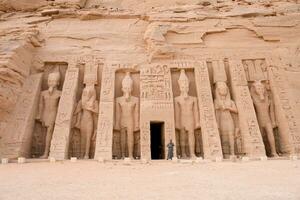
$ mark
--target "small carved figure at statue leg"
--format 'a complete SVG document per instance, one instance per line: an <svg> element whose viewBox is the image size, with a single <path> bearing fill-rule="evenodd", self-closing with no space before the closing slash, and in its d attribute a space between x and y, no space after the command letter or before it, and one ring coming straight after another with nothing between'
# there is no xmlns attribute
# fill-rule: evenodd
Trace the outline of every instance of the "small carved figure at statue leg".
<svg viewBox="0 0 300 200"><path fill-rule="evenodd" d="M168 145L167 144L168 152L167 160L172 160L173 156L173 150L175 145L174 144L172 141L171 139Z"/></svg>

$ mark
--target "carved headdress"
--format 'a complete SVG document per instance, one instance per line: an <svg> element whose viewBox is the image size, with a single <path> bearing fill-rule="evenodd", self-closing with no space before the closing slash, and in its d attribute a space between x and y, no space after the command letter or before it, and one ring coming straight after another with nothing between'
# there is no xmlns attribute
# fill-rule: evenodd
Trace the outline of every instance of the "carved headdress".
<svg viewBox="0 0 300 200"><path fill-rule="evenodd" d="M184 69L181 69L180 75L178 80L178 84L180 85L185 84L183 85L189 84L189 80L188 77L187 77Z"/></svg>
<svg viewBox="0 0 300 200"><path fill-rule="evenodd" d="M122 87L128 87L132 88L133 84L133 81L130 75L130 72L126 72L126 74L123 80L122 81Z"/></svg>
<svg viewBox="0 0 300 200"><path fill-rule="evenodd" d="M56 80L58 83L60 80L60 73L58 72L51 72L53 73L49 73L48 78L50 80Z"/></svg>

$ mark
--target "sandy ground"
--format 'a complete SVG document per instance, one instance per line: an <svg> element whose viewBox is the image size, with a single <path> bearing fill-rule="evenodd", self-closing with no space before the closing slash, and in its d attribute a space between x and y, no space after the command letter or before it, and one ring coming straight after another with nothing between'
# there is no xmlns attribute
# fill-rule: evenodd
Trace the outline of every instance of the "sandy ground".
<svg viewBox="0 0 300 200"><path fill-rule="evenodd" d="M78 161L72 164L70 161L51 163L46 162L40 163L29 163L21 164L11 163L4 165L0 165L0 200L76 200L87 200L94 199L101 200L106 199L110 200L117 199L147 199L151 200L164 199L179 199L228 200L232 199L245 200L249 199L254 200L267 200L271 199L278 200L300 200L300 161L278 160L274 161L231 162L193 164L187 163L175 163L164 161L154 161L149 164L135 163L128 166L122 162L116 163L99 163L95 161Z"/></svg>

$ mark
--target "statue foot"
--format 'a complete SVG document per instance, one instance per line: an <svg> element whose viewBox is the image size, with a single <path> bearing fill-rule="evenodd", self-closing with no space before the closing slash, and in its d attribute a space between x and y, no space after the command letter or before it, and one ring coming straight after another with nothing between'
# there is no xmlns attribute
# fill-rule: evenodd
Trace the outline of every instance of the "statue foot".
<svg viewBox="0 0 300 200"><path fill-rule="evenodd" d="M85 154L84 159L89 159L89 157L90 156L86 155Z"/></svg>
<svg viewBox="0 0 300 200"><path fill-rule="evenodd" d="M276 158L280 156L276 153L272 153L271 156L272 157Z"/></svg>
<svg viewBox="0 0 300 200"><path fill-rule="evenodd" d="M43 159L47 159L49 157L47 156L49 155L45 154L39 157L39 158Z"/></svg>

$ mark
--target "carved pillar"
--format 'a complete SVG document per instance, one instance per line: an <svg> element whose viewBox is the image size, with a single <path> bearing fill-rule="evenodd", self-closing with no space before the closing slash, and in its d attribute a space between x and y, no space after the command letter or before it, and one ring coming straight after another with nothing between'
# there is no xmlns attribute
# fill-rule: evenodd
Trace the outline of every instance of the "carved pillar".
<svg viewBox="0 0 300 200"><path fill-rule="evenodd" d="M150 64L142 67L140 77L140 87L141 91L140 106L140 118L141 158L144 159L151 159L151 143L150 122L155 121L164 122L164 145L165 159L167 155L167 145L171 138L173 142L176 142L174 120L174 108L172 87L171 76L170 68L166 65L158 64ZM174 158L176 155L176 148L174 148Z"/></svg>
<svg viewBox="0 0 300 200"><path fill-rule="evenodd" d="M2 148L2 157L10 158L25 157L30 157L31 143L34 126L36 114L38 106L39 97L41 89L42 74L36 74L28 77L24 83L21 93L16 104L16 107L8 124L4 132L5 134L3 139Z"/></svg>
<svg viewBox="0 0 300 200"><path fill-rule="evenodd" d="M295 106L297 105L293 102L289 92L289 87L287 77L283 68L283 64L279 58L274 57L267 59L268 65L268 72L272 94L275 105L275 110L276 120L278 125L279 131L281 152L293 155L297 154L300 155L300 126L299 122L296 117L294 111Z"/></svg>
<svg viewBox="0 0 300 200"><path fill-rule="evenodd" d="M95 153L95 160L100 158L108 160L112 160L112 151L113 133L114 111L114 101L115 79L115 69L113 65L108 64L104 66L102 74L101 93L100 97L99 110L99 114L97 130L96 146Z"/></svg>
<svg viewBox="0 0 300 200"><path fill-rule="evenodd" d="M243 150L245 154L251 157L256 157L265 156L266 154L261 134L257 120L256 115L251 96L249 91L248 84L244 70L241 60L235 60L231 59L233 60L229 60L229 69L231 77L231 82L233 98L235 100L236 104L239 114L239 124L243 142Z"/></svg>
<svg viewBox="0 0 300 200"><path fill-rule="evenodd" d="M51 144L50 153L49 157L55 158L59 160L68 159L68 154L70 135L71 130L72 116L76 99L78 85L79 69L74 66L69 66L67 71L65 77L62 93L59 104L56 118L55 127L53 133Z"/></svg>
<svg viewBox="0 0 300 200"><path fill-rule="evenodd" d="M206 62L202 61L198 61L195 66L195 76L197 92L199 109L200 113L200 122L202 133L203 148L204 158L209 158L214 159L218 157L223 157L222 152L220 137L216 121L215 112L214 108L212 95L210 83L208 71L207 67Z"/></svg>

